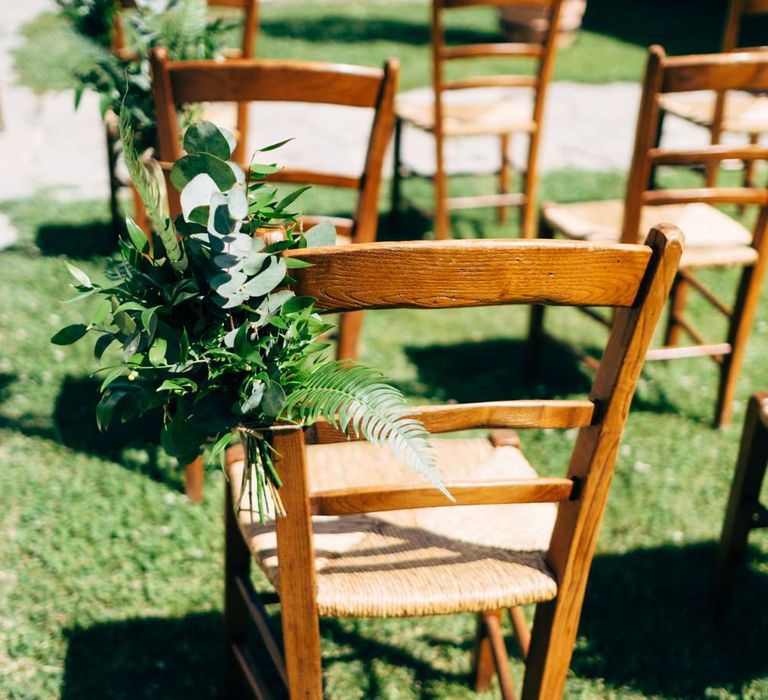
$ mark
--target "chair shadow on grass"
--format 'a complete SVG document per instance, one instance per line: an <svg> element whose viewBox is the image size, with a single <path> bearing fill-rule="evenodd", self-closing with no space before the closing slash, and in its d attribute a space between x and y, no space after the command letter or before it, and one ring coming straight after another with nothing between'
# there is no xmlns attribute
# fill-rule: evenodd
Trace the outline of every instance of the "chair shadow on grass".
<svg viewBox="0 0 768 700"><path fill-rule="evenodd" d="M95 378L66 376L62 383L54 405L53 418L60 442L71 449L99 456L122 464L127 468L139 471L154 480L181 489L182 476L164 468L158 463L158 453L160 441L161 415L159 411L153 411L124 423L116 419L112 421L108 429L104 431L99 430L95 417L99 396L100 380ZM138 460L127 456L127 451L142 451L146 457Z"/></svg>
<svg viewBox="0 0 768 700"><path fill-rule="evenodd" d="M73 259L87 259L97 256L103 256L113 254L117 249L117 239L110 222L102 220L83 223L72 224L62 223L41 225L37 231L35 239L36 245L44 256L59 256L64 255Z"/></svg>
<svg viewBox="0 0 768 700"><path fill-rule="evenodd" d="M417 368L418 380L428 395L443 400L465 402L549 398L588 393L591 385L591 376L572 355L558 351L551 345L544 345L539 360L541 367L547 368L533 376L526 375L522 369L525 349L525 339L488 339L474 342L470 341L448 345L410 346L405 348L406 355Z"/></svg>
<svg viewBox="0 0 768 700"><path fill-rule="evenodd" d="M214 699L220 697L222 685L223 637L222 617L220 613L209 612L193 614L182 618L143 618L97 624L87 628L73 628L64 631L68 642L60 700L99 700L103 698L134 700Z"/></svg>
<svg viewBox="0 0 768 700"><path fill-rule="evenodd" d="M450 345L412 346L405 348L405 353L417 369L419 390L414 392L412 387L400 386L407 393L425 393L442 401L470 402L527 399L550 399L575 397L587 397L595 375L572 353L565 350L558 344L545 341L541 345L536 371L528 374L523 371L526 339L489 339L475 342L464 342ZM636 393L632 403L633 410L679 415L680 409L662 382L651 380L651 389L643 394ZM573 346L578 350L597 358L601 356L600 348L592 346ZM708 424L710 416L705 410L695 419Z"/></svg>
<svg viewBox="0 0 768 700"><path fill-rule="evenodd" d="M734 579L732 599L720 619L716 618L710 601L715 568L716 548L715 543L701 543L682 547L666 546L595 557L590 575L579 634L585 641L574 657L571 669L581 678L603 678L609 686L628 686L645 694L681 697L702 697L707 687L726 687L738 694L743 684L768 674L768 655L765 650L765 640L768 634L768 578L745 569ZM757 556L756 550L751 550L751 557Z"/></svg>
<svg viewBox="0 0 768 700"><path fill-rule="evenodd" d="M580 626L578 647L571 663L572 673L582 681L601 678L607 688L627 688L644 694L692 698L702 697L708 688L726 688L738 694L747 683L768 674L764 640L768 632L768 578L746 571L735 579L733 597L721 620L714 619L709 597L716 548L712 542L679 547L664 546L618 554L601 554L594 559ZM211 611L174 619L156 618L131 619L66 630L67 650L61 700L89 700L98 698L165 699L218 698L223 682L222 616ZM360 623L325 618L320 625L326 651L325 668L361 661L368 685L368 698L379 698L380 677L373 661L411 670L424 700L445 697L445 685L470 685L470 679L465 674L437 668L398 642L391 629L381 638L377 638L376 623ZM471 635L456 641L440 635L425 635L420 641L433 648L470 653L475 641ZM260 666L268 663L267 654L254 645L252 653ZM510 655L519 659L516 643L508 636Z"/></svg>

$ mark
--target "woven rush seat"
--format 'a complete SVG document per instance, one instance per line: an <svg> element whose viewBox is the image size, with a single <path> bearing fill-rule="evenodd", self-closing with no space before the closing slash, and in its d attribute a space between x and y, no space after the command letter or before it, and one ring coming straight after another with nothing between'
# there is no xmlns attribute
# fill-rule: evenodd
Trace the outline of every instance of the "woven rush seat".
<svg viewBox="0 0 768 700"><path fill-rule="evenodd" d="M680 267L713 266L722 266L754 263L757 259L757 251L750 246L752 235L744 226L714 207L703 203L691 203L654 206L643 208L637 242L642 240L644 232L660 222L671 223L680 228L685 234L685 246ZM624 214L624 202L619 200L608 200L565 204L544 204L542 211L542 216L547 225L557 232L569 238L597 242L618 242Z"/></svg>
<svg viewBox="0 0 768 700"><path fill-rule="evenodd" d="M528 101L517 99L502 99L491 102L485 101L466 103L445 103L443 109L443 134L449 136L495 135L515 132L534 132L537 126L532 119L532 108ZM434 105L432 101L421 103L399 100L396 109L397 116L419 128L431 132L434 128Z"/></svg>
<svg viewBox="0 0 768 700"><path fill-rule="evenodd" d="M768 97L744 92L729 92L726 97L722 126L724 131L750 134L768 131ZM661 96L660 105L666 112L687 120L704 127L709 127L713 124L715 101L715 93L702 91L688 93L672 93Z"/></svg>
<svg viewBox="0 0 768 700"><path fill-rule="evenodd" d="M483 611L554 599L558 586L544 559L556 513L556 506L550 503L415 509L362 515L313 517L318 608L322 616L391 617ZM308 446L309 474L312 491L371 485L414 483L419 478L397 461L387 451L364 442ZM533 478L537 475L517 447L493 447L487 439L433 440L444 480L494 481L503 478ZM262 526L252 520L245 493L237 521L254 558L278 591L279 586L274 525ZM241 461L228 467L234 504L239 500L243 465Z"/></svg>

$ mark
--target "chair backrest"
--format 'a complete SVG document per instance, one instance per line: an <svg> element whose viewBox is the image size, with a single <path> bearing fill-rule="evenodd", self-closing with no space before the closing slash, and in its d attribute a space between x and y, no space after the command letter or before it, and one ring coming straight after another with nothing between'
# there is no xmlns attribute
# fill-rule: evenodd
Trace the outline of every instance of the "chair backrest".
<svg viewBox="0 0 768 700"><path fill-rule="evenodd" d="M723 39L723 51L731 51L740 46L740 36L743 23L748 16L768 13L768 0L730 0L727 15Z"/></svg>
<svg viewBox="0 0 768 700"><path fill-rule="evenodd" d="M243 27L242 40L237 55L242 58L252 58L255 54L258 23L259 0L207 0L207 6L212 7L223 7L243 10ZM123 24L122 10L136 8L136 0L114 0L113 26L111 48L113 53L119 57L129 59L133 56L127 46Z"/></svg>
<svg viewBox="0 0 768 700"><path fill-rule="evenodd" d="M435 97L435 138L441 138L443 118L443 100L445 91L457 89L487 87L531 88L534 93L532 121L540 127L547 87L551 76L555 52L557 33L561 12L562 0L432 0L432 41L433 86ZM500 7L539 7L547 12L548 28L541 43L504 42L446 45L444 17L446 12L456 9L479 6ZM508 74L488 76L476 76L455 80L446 80L445 74L446 66L451 61L494 57L508 57L512 59L535 58L536 67L533 75Z"/></svg>
<svg viewBox="0 0 768 700"><path fill-rule="evenodd" d="M285 254L310 262L311 266L292 270L296 293L314 297L321 312L408 308L431 309L517 304L596 305L616 308L616 318L590 394L586 400L510 401L427 408L419 417L431 433L482 428L575 428L579 430L565 479L528 479L496 485L464 484L451 490L457 505L524 502L560 502L547 560L559 583L558 598L564 596L563 614L572 616L576 625L624 425L645 355L677 269L682 247L681 233L673 227L662 225L651 230L645 245L597 245L580 242L508 240L386 243L296 250ZM356 491L311 493L307 478L303 430L286 428L273 435L277 466L284 484L280 492L288 515L276 520L281 580L293 581L311 597L314 577L310 512L333 515L451 504L438 492L428 488L389 490L376 484ZM567 647L569 643L551 639L546 644ZM570 659L571 648L559 649L565 659ZM319 437L322 432L316 425L311 432Z"/></svg>
<svg viewBox="0 0 768 700"><path fill-rule="evenodd" d="M339 175L335 173L285 168L269 178L273 181L333 186L356 190L358 195L352 227L349 233L354 242L369 242L375 240L378 214L378 200L384 156L394 125L394 102L399 74L399 61L390 58L382 69L308 61L259 60L199 61L169 62L163 49L156 49L152 55L153 87L158 125L159 154L162 161L176 161L182 154L177 111L179 105L201 102L265 101L329 104L371 109L373 113L363 172L358 176ZM247 134L242 132L237 134L239 153L248 153L245 144ZM178 201L171 200L172 209L178 212Z"/></svg>
<svg viewBox="0 0 768 700"><path fill-rule="evenodd" d="M710 204L756 205L759 210L753 233L752 246L762 251L768 219L768 188L753 186L729 187L695 187L666 190L652 190L651 173L656 166L675 165L716 164L726 159L739 159L747 161L768 161L768 147L760 144L743 146L716 144L687 149L658 148L659 112L660 95L701 90L723 91L751 89L768 90L768 52L759 51L668 57L660 46L652 46L649 50L637 125L633 157L628 180L621 241L636 242L639 237L642 207L700 202Z"/></svg>

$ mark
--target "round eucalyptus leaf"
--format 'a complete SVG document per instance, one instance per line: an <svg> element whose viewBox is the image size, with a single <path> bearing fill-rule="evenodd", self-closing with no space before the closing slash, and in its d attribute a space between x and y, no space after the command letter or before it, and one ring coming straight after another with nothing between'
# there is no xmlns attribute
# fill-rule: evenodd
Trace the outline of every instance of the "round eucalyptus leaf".
<svg viewBox="0 0 768 700"><path fill-rule="evenodd" d="M173 165L171 172L171 182L179 192L196 176L202 174L208 174L222 192L230 189L237 181L236 175L228 162L207 153L197 153L184 156Z"/></svg>
<svg viewBox="0 0 768 700"><path fill-rule="evenodd" d="M233 152L227 139L220 129L213 123L205 121L192 124L186 131L183 140L183 147L189 154L200 153L207 153L223 160L227 160Z"/></svg>
<svg viewBox="0 0 768 700"><path fill-rule="evenodd" d="M211 176L206 173L200 173L192 178L183 188L180 195L180 201L184 220L188 222L191 220L191 212L199 207L208 207L214 194L219 192L219 189Z"/></svg>

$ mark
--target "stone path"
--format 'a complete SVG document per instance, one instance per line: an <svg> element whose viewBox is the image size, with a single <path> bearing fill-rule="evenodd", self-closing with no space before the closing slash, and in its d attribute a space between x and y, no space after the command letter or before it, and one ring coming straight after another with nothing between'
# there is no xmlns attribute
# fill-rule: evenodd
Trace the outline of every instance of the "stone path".
<svg viewBox="0 0 768 700"><path fill-rule="evenodd" d="M54 9L53 0L26 0L22 2L1 1L0 6L0 89L6 129L0 132L0 201L29 196L44 189L59 199L107 197L108 189L104 138L95 95L86 94L79 109L75 112L71 93L37 95L16 83L10 51L20 43L19 27L39 14ZM543 171L566 168L597 170L625 170L629 165L640 86L630 83L591 85L561 82L551 85L542 142L541 165ZM254 106L252 145L265 145L291 136L297 139L277 153L281 163L353 173L362 167L362 145L367 127L366 120L353 109L273 104ZM470 172L488 170L498 163L497 139L479 138L452 140L447 153L449 168ZM430 136L419 133L404 134L406 160L421 171L433 170L434 155ZM665 143L692 145L706 143L706 131L677 120L667 119ZM428 100L429 90L416 90L404 99ZM0 242L10 240L7 221L0 220ZM515 162L521 162L524 143L512 143Z"/></svg>

